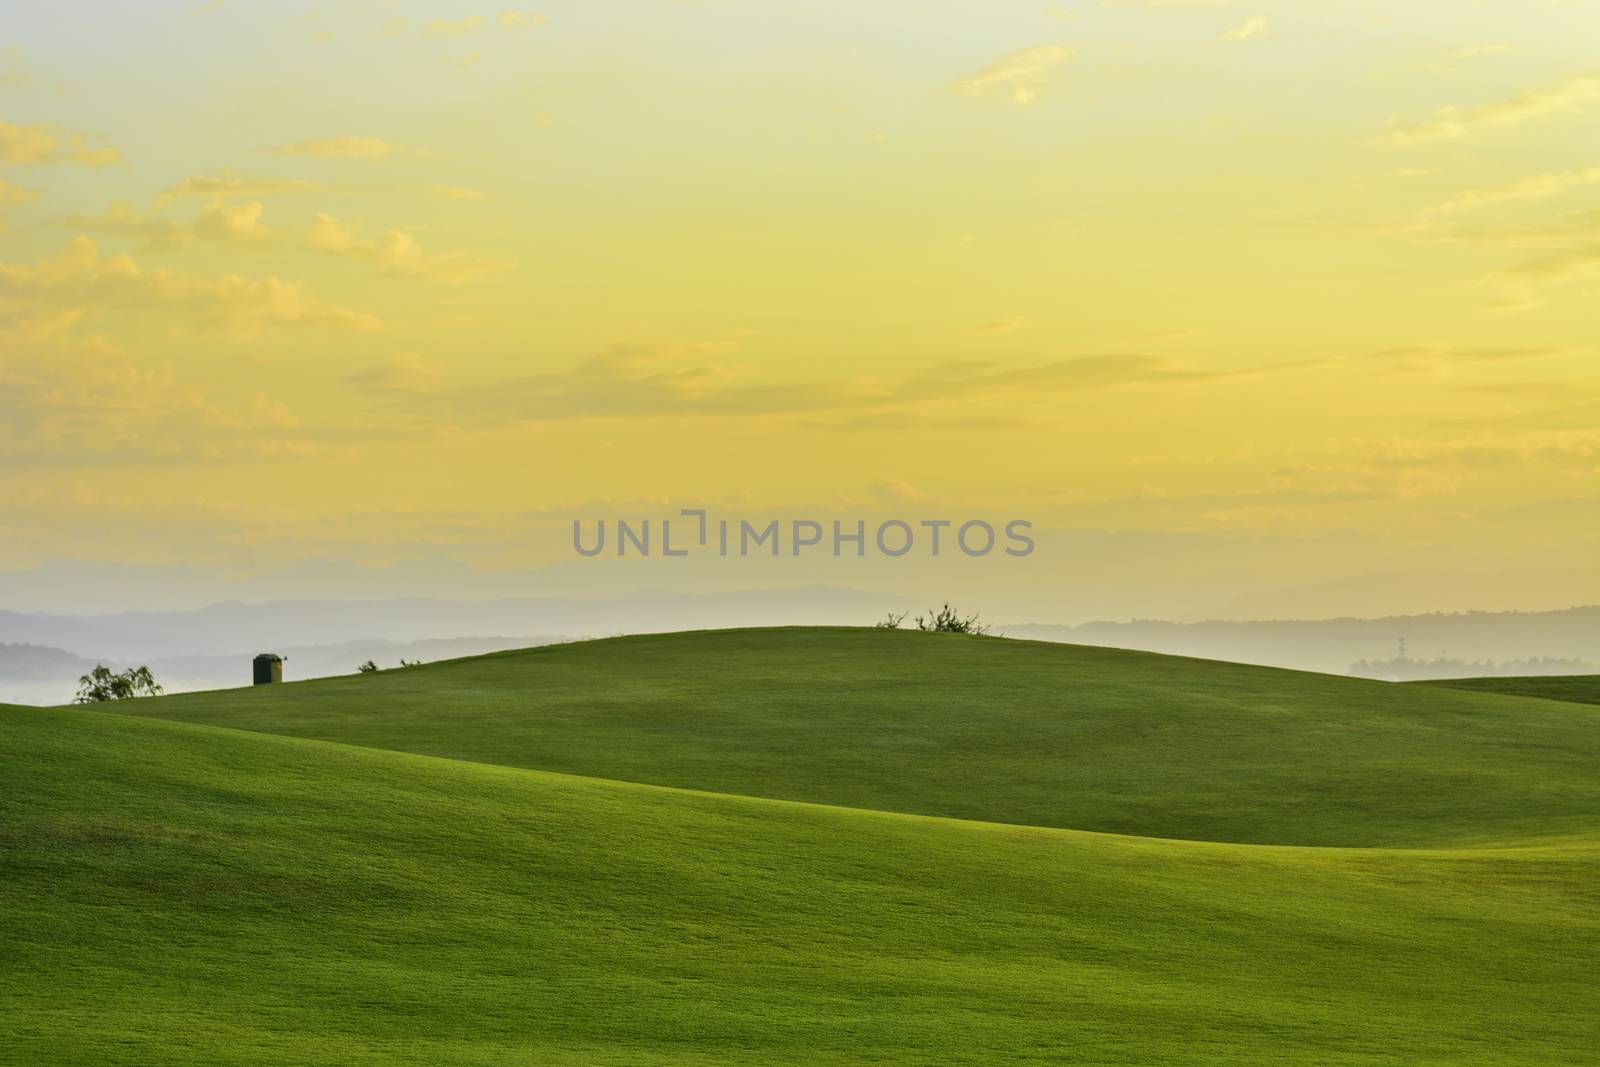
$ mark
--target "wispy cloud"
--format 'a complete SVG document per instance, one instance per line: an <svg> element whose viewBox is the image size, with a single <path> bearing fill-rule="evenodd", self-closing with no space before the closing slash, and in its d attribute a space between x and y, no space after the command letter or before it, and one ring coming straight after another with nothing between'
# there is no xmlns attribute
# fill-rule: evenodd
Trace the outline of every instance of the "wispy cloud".
<svg viewBox="0 0 1600 1067"><path fill-rule="evenodd" d="M80 317L88 310L172 311L187 316L196 327L209 332L250 337L269 327L311 327L339 331L375 331L382 327L377 317L327 303L310 293L302 283L271 276L254 280L237 274L208 277L164 270L145 271L126 254L103 259L94 240L82 235L71 238L61 253L30 266L0 263L0 298L12 298L39 322L57 313Z"/></svg>
<svg viewBox="0 0 1600 1067"><path fill-rule="evenodd" d="M1269 22L1265 17L1256 16L1247 19L1239 25L1227 31L1221 35L1220 40L1228 42L1242 42L1263 34L1269 29Z"/></svg>
<svg viewBox="0 0 1600 1067"><path fill-rule="evenodd" d="M1059 66L1072 56L1071 50L1059 44L1047 44L1026 48L1012 53L990 65L953 83L953 88L962 94L972 96L1004 95L1013 103L1024 105L1034 102L1039 91Z"/></svg>
<svg viewBox="0 0 1600 1067"><path fill-rule="evenodd" d="M1234 0L1101 0L1101 7L1119 7L1133 6L1157 9L1177 9L1210 8L1229 6Z"/></svg>
<svg viewBox="0 0 1600 1067"><path fill-rule="evenodd" d="M1377 368L1372 376L1382 378L1419 374L1434 374L1454 368L1474 365L1522 362L1581 354L1585 350L1579 349L1539 346L1456 346L1441 344L1424 344L1387 349L1370 354L1366 359Z"/></svg>
<svg viewBox="0 0 1600 1067"><path fill-rule="evenodd" d="M698 347L672 353L624 348L601 354L568 371L544 373L432 394L412 411L434 419L477 425L613 417L763 416L793 415L849 417L849 426L829 422L830 428L871 429L879 417L883 428L903 428L906 417L945 419L952 414L944 406L957 401L962 406L961 419L985 419L969 410L974 403L1144 387L1181 386L1242 379L1297 369L1305 364L1281 364L1236 371L1212 371L1185 366L1165 358L1133 353L1086 356L1033 364L958 363L937 367L898 381L864 380L750 383L726 366L694 360ZM1021 416L1013 410L999 422L1013 426Z"/></svg>
<svg viewBox="0 0 1600 1067"><path fill-rule="evenodd" d="M182 247L197 239L238 246L264 245L278 238L278 234L260 222L265 209L259 200L236 205L218 201L207 204L192 222L188 222L144 216L126 201L115 201L103 212L93 216L73 215L64 220L66 225L85 232L122 235L142 241L142 252L168 251Z"/></svg>
<svg viewBox="0 0 1600 1067"><path fill-rule="evenodd" d="M25 187L0 179L0 206L28 203L36 201L39 196L38 190Z"/></svg>
<svg viewBox="0 0 1600 1067"><path fill-rule="evenodd" d="M161 190L156 199L157 206L164 206L178 199L193 197L220 199L239 197L256 198L284 193L308 191L316 187L311 181L246 175L227 168L219 175L204 175L187 177Z"/></svg>
<svg viewBox="0 0 1600 1067"><path fill-rule="evenodd" d="M1472 108L1448 107L1439 109L1432 118L1416 123L1393 122L1380 139L1383 143L1403 147L1436 141L1462 139L1485 128L1514 126L1529 121L1557 114L1577 112L1600 99L1600 74L1587 74L1574 77L1554 88L1530 91L1508 99Z"/></svg>
<svg viewBox="0 0 1600 1067"><path fill-rule="evenodd" d="M422 28L425 35L431 37L460 37L475 32L484 26L486 20L481 16L472 16L454 20L440 18L429 22Z"/></svg>
<svg viewBox="0 0 1600 1067"><path fill-rule="evenodd" d="M68 164L97 168L124 163L121 151L111 146L94 146L87 135L64 130L51 124L18 124L0 120L0 164L11 165Z"/></svg>
<svg viewBox="0 0 1600 1067"><path fill-rule="evenodd" d="M1550 289L1600 276L1600 243L1563 250L1489 272L1483 279L1484 284L1497 288L1501 295L1495 307L1505 312L1519 312L1537 309L1550 303Z"/></svg>
<svg viewBox="0 0 1600 1067"><path fill-rule="evenodd" d="M348 136L305 141L277 147L271 151L278 155L339 159L383 160L401 151L398 146L376 137Z"/></svg>
<svg viewBox="0 0 1600 1067"><path fill-rule="evenodd" d="M1493 44L1483 44L1466 47L1453 53L1450 58L1456 60L1468 60L1507 53L1513 50L1511 45L1500 43Z"/></svg>
<svg viewBox="0 0 1600 1067"><path fill-rule="evenodd" d="M39 125L20 125L0 120L0 163L16 165L46 162L57 151L59 140L51 128Z"/></svg>
<svg viewBox="0 0 1600 1067"><path fill-rule="evenodd" d="M527 28L543 24L547 21L546 16L513 9L508 9L500 12L496 20L500 28L508 30Z"/></svg>
<svg viewBox="0 0 1600 1067"><path fill-rule="evenodd" d="M1582 170L1538 174L1495 186L1465 191L1429 209L1430 214L1451 214L1506 202L1549 198L1575 188L1600 182L1600 165Z"/></svg>
<svg viewBox="0 0 1600 1067"><path fill-rule="evenodd" d="M177 376L170 366L146 367L121 351L88 345L55 345L46 350L12 348L10 359L0 363L0 400L9 416L0 429L0 446L11 465L47 466L96 464L213 462L229 459L269 459L309 452L315 445L299 437L301 420L283 401L258 392L242 397L220 397Z"/></svg>
<svg viewBox="0 0 1600 1067"><path fill-rule="evenodd" d="M329 214L319 213L313 218L308 239L310 247L331 254L376 263L384 274L442 282L448 284L464 284L490 272L507 268L510 264L473 256L462 252L428 253L406 230L390 229L377 240L364 239Z"/></svg>
<svg viewBox="0 0 1600 1067"><path fill-rule="evenodd" d="M341 383L361 391L378 394L413 393L425 392L435 387L442 377L442 372L436 364L411 351L397 355L344 377Z"/></svg>
<svg viewBox="0 0 1600 1067"><path fill-rule="evenodd" d="M447 199L475 201L482 201L487 199L487 194L479 190L466 187L439 185L428 186L428 191L437 196Z"/></svg>

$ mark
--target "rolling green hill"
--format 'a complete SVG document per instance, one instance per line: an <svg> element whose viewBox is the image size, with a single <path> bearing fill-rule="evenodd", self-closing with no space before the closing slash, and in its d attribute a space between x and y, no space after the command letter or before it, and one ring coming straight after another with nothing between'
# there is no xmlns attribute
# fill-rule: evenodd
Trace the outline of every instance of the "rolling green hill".
<svg viewBox="0 0 1600 1067"><path fill-rule="evenodd" d="M1600 836L1556 836L1476 850L1315 849L1176 842L926 818L669 790L87 711L0 708L0 1030L0 1059L20 1063L743 1063L758 1062L1409 1064L1600 1062L1593 980L1600 939ZM524 675L531 692L564 661L507 656L326 686L288 686L268 696L286 708L317 693L341 694L377 733L408 684L455 692L459 730L487 728L496 718L465 719L465 688ZM1165 672L1193 670L1207 720L1223 714L1222 672L1141 658L1092 660L1066 652L1069 673L1093 662L1141 667L1146 695ZM672 642L642 641L568 651L568 686L595 654L663 654ZM1461 705L1402 704L1470 732L1476 715L1463 698ZM928 642L968 665L993 655L994 642ZM956 673L949 703L887 703L905 711L977 707ZM606 709L644 698L615 679ZM1004 801L999 782L974 774L971 788ZM1018 681L1010 696L1063 680L1058 675ZM1550 734L1527 745L1561 763ZM770 651L782 634L743 637ZM854 637L818 634L822 651Z"/></svg>
<svg viewBox="0 0 1600 1067"><path fill-rule="evenodd" d="M1440 680L1417 684L1476 692L1528 696L1568 702L1600 705L1600 675L1565 676L1497 677Z"/></svg>
<svg viewBox="0 0 1600 1067"><path fill-rule="evenodd" d="M885 630L806 628L653 635L553 646L345 678L128 702L116 711L491 763L725 793L969 819L1191 840L1338 846L1440 846L1600 830L1600 708L1430 687L1411 686L1098 648Z"/></svg>

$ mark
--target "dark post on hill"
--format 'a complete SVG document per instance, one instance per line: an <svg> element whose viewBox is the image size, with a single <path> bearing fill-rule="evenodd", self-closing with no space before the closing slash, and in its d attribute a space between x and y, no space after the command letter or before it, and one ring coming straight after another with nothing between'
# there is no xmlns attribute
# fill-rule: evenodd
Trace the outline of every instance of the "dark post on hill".
<svg viewBox="0 0 1600 1067"><path fill-rule="evenodd" d="M253 684L257 685L281 683L283 679L283 658L276 654L270 653L263 653L254 657L253 664Z"/></svg>

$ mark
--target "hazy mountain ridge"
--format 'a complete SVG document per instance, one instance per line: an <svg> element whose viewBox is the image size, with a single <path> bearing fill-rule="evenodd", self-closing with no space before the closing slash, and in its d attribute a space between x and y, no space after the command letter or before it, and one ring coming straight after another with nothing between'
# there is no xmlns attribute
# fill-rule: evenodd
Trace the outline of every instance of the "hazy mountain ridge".
<svg viewBox="0 0 1600 1067"><path fill-rule="evenodd" d="M0 611L0 642L27 642L58 647L86 656L148 659L197 655L236 654L341 644L356 640L409 642L488 634L538 634L569 638L623 633L787 624L868 624L902 603L900 598L856 590L821 586L782 590L585 600L548 597L475 601L417 598L374 600L294 600L218 603L198 610L145 611L95 615L41 614Z"/></svg>
<svg viewBox="0 0 1600 1067"><path fill-rule="evenodd" d="M603 602L530 597L483 602L438 600L228 602L193 611L128 612L109 615L39 615L0 611L0 660L0 701L55 704L69 699L78 676L98 661L115 667L148 663L171 692L248 684L250 656L270 650L288 656L287 677L303 679L352 672L367 658L389 668L403 659L428 661L610 634L797 624L870 625L908 604L886 595L849 589L816 587L770 592L638 597ZM1240 622L1097 621L1078 625L998 624L993 631L1013 637L1122 648L1339 674L1355 673L1387 679L1422 679L1503 674L1578 674L1600 671L1600 605L1545 612L1485 612L1316 620Z"/></svg>
<svg viewBox="0 0 1600 1067"><path fill-rule="evenodd" d="M64 649L25 643L21 644L0 644L0 681L34 682L53 681L73 673L86 671L93 666L93 662Z"/></svg>
<svg viewBox="0 0 1600 1067"><path fill-rule="evenodd" d="M1584 606L1555 611L1439 613L1372 618L1250 622L1214 621L1184 623L1147 620L1092 622L1074 626L1028 624L1003 627L1009 636L1108 646L1341 674L1350 672L1360 661L1424 663L1439 661L1489 668L1515 661L1563 660L1566 674L1578 664L1600 664L1600 606ZM1409 674L1413 677L1443 677L1447 674Z"/></svg>

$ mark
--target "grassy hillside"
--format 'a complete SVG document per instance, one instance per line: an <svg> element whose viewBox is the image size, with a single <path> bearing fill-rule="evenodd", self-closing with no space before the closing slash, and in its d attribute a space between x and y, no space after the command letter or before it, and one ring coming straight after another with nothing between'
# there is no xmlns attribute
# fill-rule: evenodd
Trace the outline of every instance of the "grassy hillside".
<svg viewBox="0 0 1600 1067"><path fill-rule="evenodd" d="M1452 679L1421 683L1438 687L1485 693L1526 696L1577 703L1600 705L1600 675L1579 675L1575 676L1539 676L1533 677Z"/></svg>
<svg viewBox="0 0 1600 1067"><path fill-rule="evenodd" d="M1600 1062L1600 1022L1593 1010L1593 962L1600 950L1600 839L1592 835L1474 851L1300 849L1157 841L948 821L664 790L83 711L0 708L5 819L0 824L0 1017L11 1062L504 1063L994 1062L1411 1064Z"/></svg>
<svg viewBox="0 0 1600 1067"><path fill-rule="evenodd" d="M631 637L512 652L366 676L129 702L118 711L493 763L728 793L972 819L1195 840L1344 846L1457 844L1600 828L1600 709L1088 647L880 630L818 628L708 632Z"/></svg>

